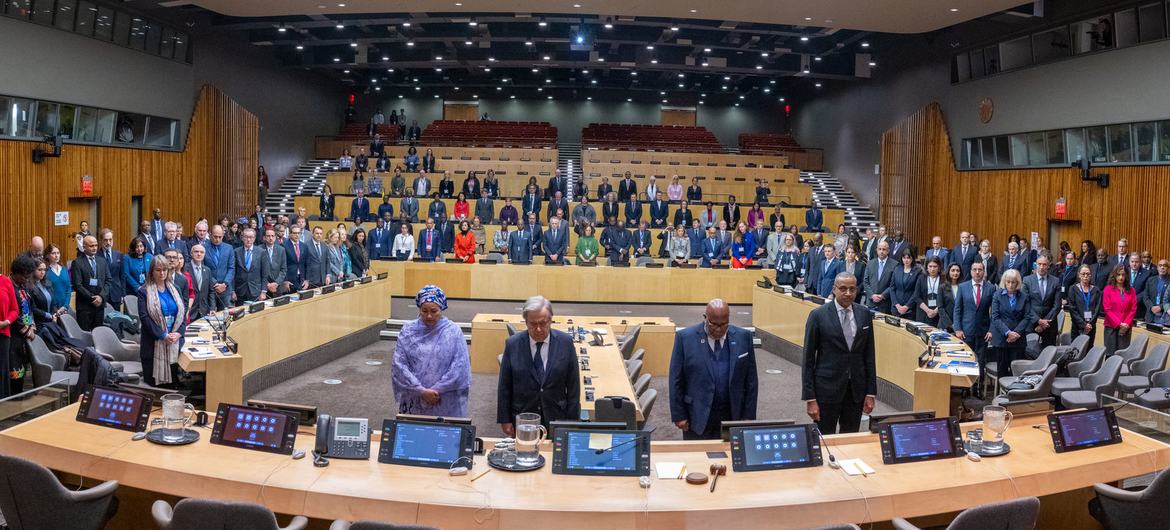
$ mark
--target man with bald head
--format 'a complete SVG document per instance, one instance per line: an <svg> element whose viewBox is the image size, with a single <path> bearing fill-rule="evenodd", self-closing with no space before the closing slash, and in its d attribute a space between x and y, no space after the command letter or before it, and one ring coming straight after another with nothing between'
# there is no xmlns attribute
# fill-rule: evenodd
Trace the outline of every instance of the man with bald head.
<svg viewBox="0 0 1170 530"><path fill-rule="evenodd" d="M859 291L856 276L843 271L833 279L833 301L810 312L806 324L803 361L801 399L805 401L807 414L816 423L823 434L859 432L862 413L871 413L876 403L876 373L875 350L871 312L863 306L854 303Z"/></svg>
<svg viewBox="0 0 1170 530"><path fill-rule="evenodd" d="M722 421L756 419L758 380L752 335L746 330L729 324L729 307L722 299L713 299L707 305L703 322L687 328L676 334L669 370L669 391L671 420L683 433L684 439L719 439Z"/></svg>
<svg viewBox="0 0 1170 530"><path fill-rule="evenodd" d="M45 244L43 238L39 236L35 236L31 238L29 245L28 250L22 254L22 255L37 259L44 259L44 254Z"/></svg>
<svg viewBox="0 0 1170 530"><path fill-rule="evenodd" d="M83 241L83 254L75 260L71 272L73 290L77 293L76 304L77 320L80 327L84 330L89 331L103 323L104 307L109 296L111 278L108 265L105 260L98 256L98 240L92 236L84 236Z"/></svg>

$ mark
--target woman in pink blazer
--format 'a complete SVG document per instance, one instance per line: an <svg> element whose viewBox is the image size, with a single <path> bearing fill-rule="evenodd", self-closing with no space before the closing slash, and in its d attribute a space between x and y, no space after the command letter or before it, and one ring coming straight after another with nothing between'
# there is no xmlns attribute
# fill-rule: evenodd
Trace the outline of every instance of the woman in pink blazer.
<svg viewBox="0 0 1170 530"><path fill-rule="evenodd" d="M1111 272L1110 281L1103 290L1103 307L1105 332L1104 343L1107 355L1111 355L1119 349L1123 349L1129 346L1132 334L1130 331L1133 325L1136 313L1137 295L1134 289L1129 285L1129 275L1124 266L1118 265Z"/></svg>

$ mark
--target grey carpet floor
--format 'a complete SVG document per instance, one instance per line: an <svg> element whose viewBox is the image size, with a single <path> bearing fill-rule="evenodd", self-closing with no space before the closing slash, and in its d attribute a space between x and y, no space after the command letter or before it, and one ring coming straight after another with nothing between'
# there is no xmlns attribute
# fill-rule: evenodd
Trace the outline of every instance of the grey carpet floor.
<svg viewBox="0 0 1170 530"><path fill-rule="evenodd" d="M555 315L610 316L622 317L624 315L654 317L670 317L676 325L685 327L703 321L704 304L686 305L582 303L562 302L552 300ZM449 309L443 313L448 318L456 322L471 322L476 313L489 313L520 314L523 305L523 301L491 301L449 300ZM392 304L392 318L408 320L417 318L417 309L412 298L395 297ZM730 309L730 322L741 327L751 326L751 305L733 305Z"/></svg>
<svg viewBox="0 0 1170 530"><path fill-rule="evenodd" d="M258 399L318 406L318 411L338 416L370 418L372 425L380 426L383 418L393 418L397 408L391 386L391 359L394 345L393 341L379 341L338 360L305 373L253 396ZM768 352L757 349L757 362L760 384L758 403L758 417L762 419L794 419L801 423L809 422L799 397L800 377L799 367ZM479 435L491 437L503 436L495 420L496 394L496 374L473 374L469 403L469 412ZM681 432L670 421L666 377L657 377L650 383L660 396L650 414L649 425L654 428L653 438L657 440L681 440ZM447 314L457 321L467 320L449 310ZM341 380L340 384L330 385L323 382L330 379ZM879 402L878 412L891 410ZM577 314L596 315L614 314L582 312ZM381 361L381 365L369 365L367 361ZM487 312L479 301L477 310ZM662 313L638 312L656 316Z"/></svg>

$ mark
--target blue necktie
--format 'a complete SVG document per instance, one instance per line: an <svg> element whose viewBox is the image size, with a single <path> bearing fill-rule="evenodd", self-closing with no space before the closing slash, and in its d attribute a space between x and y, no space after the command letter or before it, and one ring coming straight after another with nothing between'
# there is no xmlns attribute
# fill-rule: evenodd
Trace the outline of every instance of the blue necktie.
<svg viewBox="0 0 1170 530"><path fill-rule="evenodd" d="M252 256L251 249L245 249L245 269L250 270L251 268Z"/></svg>

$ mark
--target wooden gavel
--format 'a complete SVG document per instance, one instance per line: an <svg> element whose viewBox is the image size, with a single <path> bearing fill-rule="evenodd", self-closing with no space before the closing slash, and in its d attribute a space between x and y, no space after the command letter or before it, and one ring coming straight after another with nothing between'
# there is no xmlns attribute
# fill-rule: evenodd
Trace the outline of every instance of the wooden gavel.
<svg viewBox="0 0 1170 530"><path fill-rule="evenodd" d="M711 485L710 492L714 491L717 483L718 477L726 474L727 468L724 464L712 464L710 467L710 473L712 476L712 481Z"/></svg>

